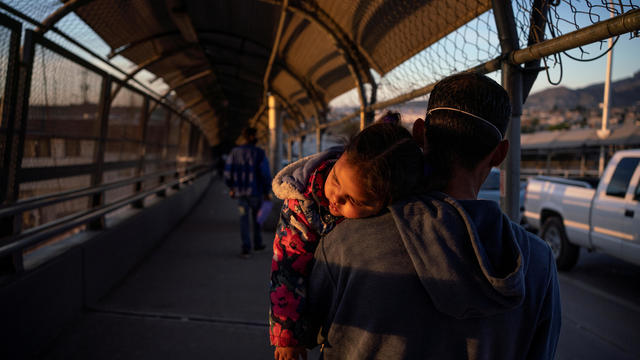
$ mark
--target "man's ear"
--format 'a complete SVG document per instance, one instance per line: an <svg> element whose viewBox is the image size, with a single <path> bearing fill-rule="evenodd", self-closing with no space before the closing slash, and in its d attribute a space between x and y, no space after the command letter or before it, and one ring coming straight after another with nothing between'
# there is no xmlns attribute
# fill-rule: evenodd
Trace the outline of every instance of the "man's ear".
<svg viewBox="0 0 640 360"><path fill-rule="evenodd" d="M507 155L509 147L509 142L506 138L499 143L491 154L491 157L490 163L491 167L498 166L503 162Z"/></svg>

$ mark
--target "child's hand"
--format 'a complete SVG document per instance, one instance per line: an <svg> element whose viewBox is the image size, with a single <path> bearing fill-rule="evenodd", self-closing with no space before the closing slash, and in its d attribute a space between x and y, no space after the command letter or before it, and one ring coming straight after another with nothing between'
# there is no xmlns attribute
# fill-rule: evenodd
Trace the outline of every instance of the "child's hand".
<svg viewBox="0 0 640 360"><path fill-rule="evenodd" d="M307 350L303 347L276 347L274 354L274 360L298 360L300 359L307 360Z"/></svg>

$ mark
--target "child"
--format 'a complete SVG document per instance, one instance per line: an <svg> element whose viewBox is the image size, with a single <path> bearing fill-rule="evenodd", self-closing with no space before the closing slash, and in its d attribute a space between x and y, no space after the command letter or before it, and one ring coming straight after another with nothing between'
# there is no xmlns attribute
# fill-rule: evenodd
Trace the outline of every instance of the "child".
<svg viewBox="0 0 640 360"><path fill-rule="evenodd" d="M275 360L306 358L306 350L303 345L309 342L301 337L308 332L305 316L307 281L312 264L312 260L319 238L330 231L344 218L360 218L376 215L390 203L414 192L421 185L423 171L422 152L408 131L396 123L384 121L369 126L350 140L344 149L336 148L304 158L286 167L275 176L272 187L275 194L284 201L274 242L270 294L271 301L270 318L270 337L272 345L276 345Z"/></svg>

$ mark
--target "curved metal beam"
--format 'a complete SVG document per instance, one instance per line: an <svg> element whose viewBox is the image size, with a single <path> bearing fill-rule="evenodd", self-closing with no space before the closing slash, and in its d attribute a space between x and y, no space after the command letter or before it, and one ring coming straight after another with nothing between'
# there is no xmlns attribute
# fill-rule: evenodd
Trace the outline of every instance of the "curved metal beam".
<svg viewBox="0 0 640 360"><path fill-rule="evenodd" d="M164 37L178 36L182 34L178 31L173 31L169 32L166 32L152 35L132 42L128 44L123 45L116 49L112 49L107 56L108 59L111 59L116 56L120 55L124 52L130 49L146 44L146 43L160 39Z"/></svg>
<svg viewBox="0 0 640 360"><path fill-rule="evenodd" d="M285 62L275 60L274 65L284 71L297 82L312 102L317 111L322 117L327 111L327 105L323 98L311 83L291 70ZM235 48L222 45L215 45L226 50L249 55L263 59L267 57L260 54L244 52ZM260 43L251 42L255 45L262 47ZM228 65L239 65L236 63L231 63ZM202 41L206 43L206 40ZM216 63L212 64L216 66Z"/></svg>
<svg viewBox="0 0 640 360"><path fill-rule="evenodd" d="M277 55L280 42L284 28L284 25L287 13L287 9L289 0L283 0L281 7L281 11L278 26L274 40L265 72L263 80L263 97L262 103L258 111L254 117L250 119L249 124L253 124L257 121L257 117L263 112L263 109L267 107L267 94L268 94L271 69Z"/></svg>
<svg viewBox="0 0 640 360"><path fill-rule="evenodd" d="M276 61L275 65L286 72L299 83L300 87L307 93L307 96L312 102L316 108L317 116L324 119L324 115L327 111L327 105L318 91L310 82L305 80L302 76L295 73L289 68L287 64L281 61ZM137 40L112 51L108 56L110 58L120 55L124 52L131 49L162 38L180 35L180 31L173 31L158 34ZM262 44L250 39L231 33L215 31L198 31L199 34L205 35L209 34L226 36L240 41L249 43L268 52L271 50ZM215 46L228 51L233 51L240 54L247 55L263 59L267 59L266 55L253 52L247 52L235 47L214 43ZM200 42L204 44L212 43L212 41L200 38ZM231 63L228 65L239 65L236 63ZM163 98L169 95L166 93Z"/></svg>
<svg viewBox="0 0 640 360"><path fill-rule="evenodd" d="M301 111L296 106L292 104L283 96L277 90L273 89L270 92L283 104L284 104L286 109L289 114L292 115L297 118L300 123L304 118L304 117Z"/></svg>
<svg viewBox="0 0 640 360"><path fill-rule="evenodd" d="M159 100L155 102L153 106L151 107L150 112L154 112L153 111L160 103L160 102L168 97L170 93L180 88L190 84L212 74L212 70L208 69L192 76L184 79L180 82L169 89L163 94Z"/></svg>
<svg viewBox="0 0 640 360"><path fill-rule="evenodd" d="M188 110L198 105L207 101L208 101L208 97L207 97L203 95L203 96L200 97L191 101L183 106L179 111L180 115L182 115Z"/></svg>
<svg viewBox="0 0 640 360"><path fill-rule="evenodd" d="M111 51L108 57L111 58L121 54L126 51L143 45L149 42L157 40L162 38L181 35L180 31L172 31L155 34L135 41L128 44L123 45L117 49ZM249 42L261 48L266 49L267 53L270 51L266 46L251 39L227 32L219 31L202 31L196 30L198 34L207 35L221 35L245 42ZM200 38L199 42L210 42L212 41Z"/></svg>
<svg viewBox="0 0 640 360"><path fill-rule="evenodd" d="M376 101L377 85L370 70L369 62L366 57L366 53L360 49L330 16L316 4L308 1L292 0L288 5L289 10L299 14L308 20L318 25L329 34L334 41L339 51L343 56L348 67L354 78L361 106L361 128L367 123L367 118L371 118L371 114L365 117L365 109ZM364 85L367 81L372 87L370 100L367 101ZM273 4L280 5L283 0L259 0L261 1Z"/></svg>
<svg viewBox="0 0 640 360"><path fill-rule="evenodd" d="M164 53L153 56L138 65L132 72L128 73L125 79L121 82L119 82L117 87L113 91L111 95L111 99L114 99L115 97L121 89L123 85L133 78L138 73L146 68L163 60L192 49L198 46L197 44L192 44L187 46L178 48Z"/></svg>
<svg viewBox="0 0 640 360"><path fill-rule="evenodd" d="M291 71L285 63L279 63L278 67L289 76L296 80L311 101L313 106L316 120L318 123L321 115L323 118L327 111L327 105L321 99L319 95L312 86L302 79L296 74Z"/></svg>
<svg viewBox="0 0 640 360"><path fill-rule="evenodd" d="M38 26L35 30L36 33L43 34L50 30L56 23L70 13L85 5L90 3L94 0L69 0L62 6L57 9L52 13L42 22L41 26Z"/></svg>

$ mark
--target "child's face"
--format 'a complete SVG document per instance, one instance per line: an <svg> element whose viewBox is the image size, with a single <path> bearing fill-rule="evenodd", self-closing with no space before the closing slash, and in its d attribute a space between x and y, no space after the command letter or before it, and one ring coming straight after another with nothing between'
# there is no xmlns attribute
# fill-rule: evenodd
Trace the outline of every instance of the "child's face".
<svg viewBox="0 0 640 360"><path fill-rule="evenodd" d="M382 199L373 198L365 192L357 167L353 165L348 161L347 156L342 155L335 164L328 176L325 182L324 191L325 197L329 200L330 204L329 208L332 215L350 218L361 218L370 216L376 214L382 209L383 203Z"/></svg>

